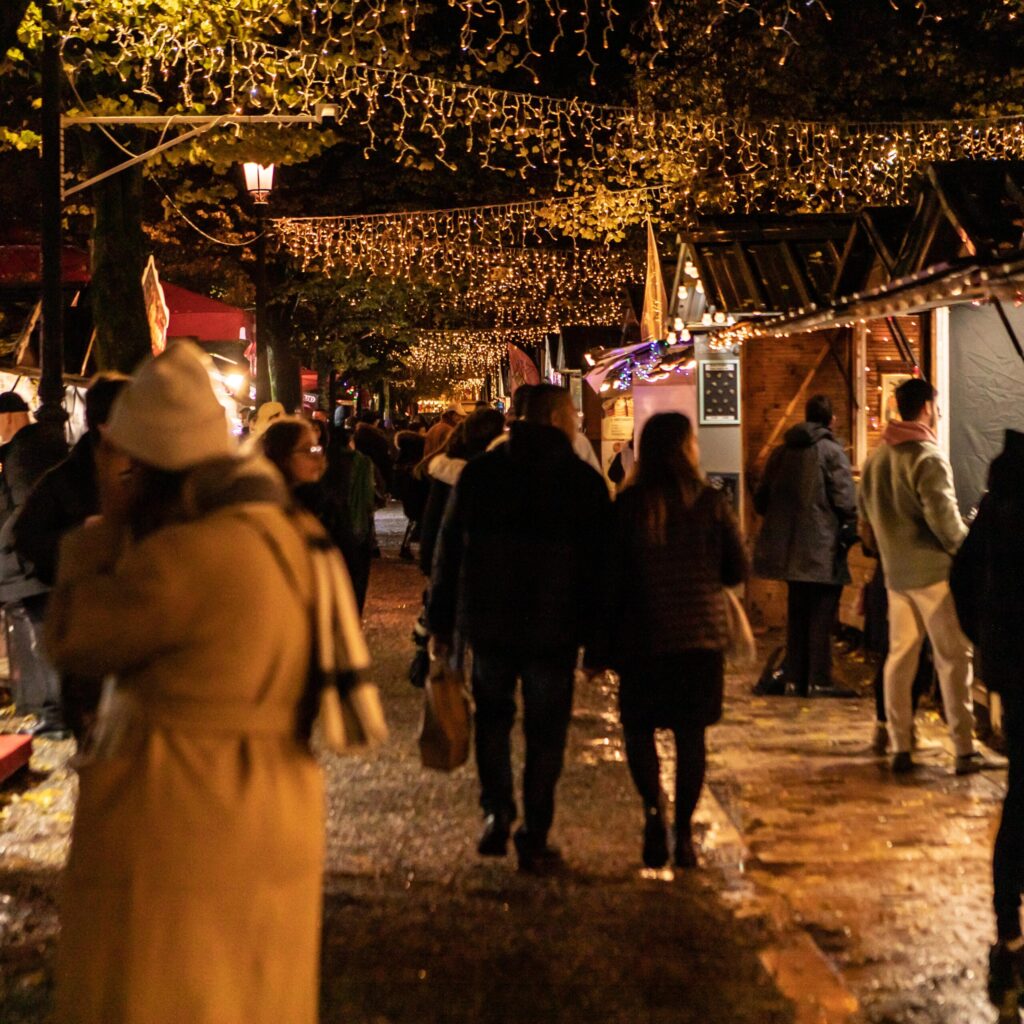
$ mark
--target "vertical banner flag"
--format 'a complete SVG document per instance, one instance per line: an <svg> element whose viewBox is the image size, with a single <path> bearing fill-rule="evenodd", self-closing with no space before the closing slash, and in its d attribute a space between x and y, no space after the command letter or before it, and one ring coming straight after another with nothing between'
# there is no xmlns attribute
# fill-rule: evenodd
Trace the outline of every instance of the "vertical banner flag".
<svg viewBox="0 0 1024 1024"><path fill-rule="evenodd" d="M647 256L646 279L640 338L644 342L664 339L667 314L667 299L655 237L651 220L647 218Z"/></svg>
<svg viewBox="0 0 1024 1024"><path fill-rule="evenodd" d="M157 356L165 349L169 319L169 311L153 256L150 255L142 276L142 283L145 308L150 331L152 353Z"/></svg>
<svg viewBox="0 0 1024 1024"><path fill-rule="evenodd" d="M525 384L535 385L540 383L541 378L537 368L532 359L520 348L516 345L508 343L509 371L509 394L513 395L519 386Z"/></svg>

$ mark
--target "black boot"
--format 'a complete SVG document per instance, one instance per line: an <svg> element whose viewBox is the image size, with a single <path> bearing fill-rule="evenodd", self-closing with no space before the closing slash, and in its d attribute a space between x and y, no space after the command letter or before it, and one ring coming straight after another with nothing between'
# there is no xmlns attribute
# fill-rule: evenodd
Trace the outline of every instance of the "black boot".
<svg viewBox="0 0 1024 1024"><path fill-rule="evenodd" d="M1017 1020L1018 1005L1024 994L1024 950L1010 951L1004 942L999 942L990 948L987 988L990 1002L1000 1010L1000 1021L1006 1019Z"/></svg>
<svg viewBox="0 0 1024 1024"><path fill-rule="evenodd" d="M488 814L485 819L485 825L478 844L478 852L481 856L496 857L504 857L507 852L507 846L510 834L511 819L508 815L500 814Z"/></svg>
<svg viewBox="0 0 1024 1024"><path fill-rule="evenodd" d="M697 855L693 845L691 830L688 821L683 828L677 821L675 840L674 857L674 866L683 869L693 869L698 867Z"/></svg>
<svg viewBox="0 0 1024 1024"><path fill-rule="evenodd" d="M564 869L565 864L559 849L548 844L546 837L535 836L527 831L524 826L515 831L513 839L518 857L519 872L544 876L557 873Z"/></svg>
<svg viewBox="0 0 1024 1024"><path fill-rule="evenodd" d="M662 804L652 807L644 807L645 818L643 837L642 861L647 868L660 869L668 862L669 856L666 821Z"/></svg>

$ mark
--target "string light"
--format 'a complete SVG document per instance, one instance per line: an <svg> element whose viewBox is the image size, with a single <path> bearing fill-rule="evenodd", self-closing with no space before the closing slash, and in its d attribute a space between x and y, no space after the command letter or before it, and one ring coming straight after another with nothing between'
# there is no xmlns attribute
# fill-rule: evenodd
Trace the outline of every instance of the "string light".
<svg viewBox="0 0 1024 1024"><path fill-rule="evenodd" d="M546 326L523 326L511 328L474 329L452 329L418 332L415 341L402 359L419 380L426 378L434 381L463 382L470 378L479 379L482 385L484 374L497 371L506 355L509 344L530 345L542 343L551 332Z"/></svg>
<svg viewBox="0 0 1024 1024"><path fill-rule="evenodd" d="M548 224L554 207L578 204L580 199L562 199L429 211L353 216L278 219L273 224L279 242L304 270L318 269L326 273L363 273L398 281L420 281L442 288L442 307L471 321L504 324L530 322L554 326L573 322L614 323L619 319L624 288L643 281L643 254L618 248L584 245L559 248L529 244L558 239ZM647 189L639 189L630 199L646 203Z"/></svg>

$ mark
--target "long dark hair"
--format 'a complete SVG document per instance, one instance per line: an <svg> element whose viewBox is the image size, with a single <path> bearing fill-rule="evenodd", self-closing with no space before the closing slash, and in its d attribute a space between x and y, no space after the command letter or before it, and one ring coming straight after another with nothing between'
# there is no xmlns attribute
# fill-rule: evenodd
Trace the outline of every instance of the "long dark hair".
<svg viewBox="0 0 1024 1024"><path fill-rule="evenodd" d="M693 464L683 448L693 437L692 423L686 415L679 413L661 413L653 416L647 421L641 434L636 469L628 486L636 489L640 500L642 525L650 537L660 543L664 543L669 510L673 508L690 508L703 490L704 482L699 467Z"/></svg>
<svg viewBox="0 0 1024 1024"><path fill-rule="evenodd" d="M273 422L261 436L260 441L264 454L279 470L290 488L294 486L295 481L292 477L290 467L290 458L305 433L315 429L311 423L299 417L281 417Z"/></svg>

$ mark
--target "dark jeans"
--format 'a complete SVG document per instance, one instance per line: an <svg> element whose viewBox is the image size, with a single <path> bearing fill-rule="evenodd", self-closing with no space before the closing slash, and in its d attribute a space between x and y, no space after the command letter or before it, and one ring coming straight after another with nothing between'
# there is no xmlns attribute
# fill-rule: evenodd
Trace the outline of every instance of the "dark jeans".
<svg viewBox="0 0 1024 1024"><path fill-rule="evenodd" d="M1003 704L1003 730L1009 762L1008 781L1000 827L996 837L993 854L994 904L998 935L1001 940L1011 940L1022 935L1019 912L1021 891L1024 884L1024 691L1016 687L1004 689L1001 693Z"/></svg>
<svg viewBox="0 0 1024 1024"><path fill-rule="evenodd" d="M692 815L697 805L703 785L706 767L705 728L699 725L686 725L673 728L676 750L675 811L675 825L677 836L689 838ZM662 795L660 780L660 765L653 728L625 727L624 732L627 761L634 782L646 808L660 806Z"/></svg>
<svg viewBox="0 0 1024 1024"><path fill-rule="evenodd" d="M33 714L56 725L62 722L61 682L56 671L43 654L41 648L41 637L45 612L45 595L5 605L12 684L12 692L18 715Z"/></svg>
<svg viewBox="0 0 1024 1024"><path fill-rule="evenodd" d="M367 594L373 557L374 542L371 538L367 540L349 545L342 552L347 567L360 614L363 612Z"/></svg>
<svg viewBox="0 0 1024 1024"><path fill-rule="evenodd" d="M794 683L799 693L806 694L811 686L829 688L832 684L832 663L831 638L842 590L840 585L803 582L788 582L786 674Z"/></svg>
<svg viewBox="0 0 1024 1024"><path fill-rule="evenodd" d="M507 815L511 820L517 816L511 765L511 733L516 713L515 694L517 678L522 680L526 752L523 782L523 800L526 831L538 843L543 843L553 822L555 789L561 772L572 706L575 654L541 660L496 653L474 652L473 673L473 692L475 703L475 752L481 787L481 805L485 814Z"/></svg>

